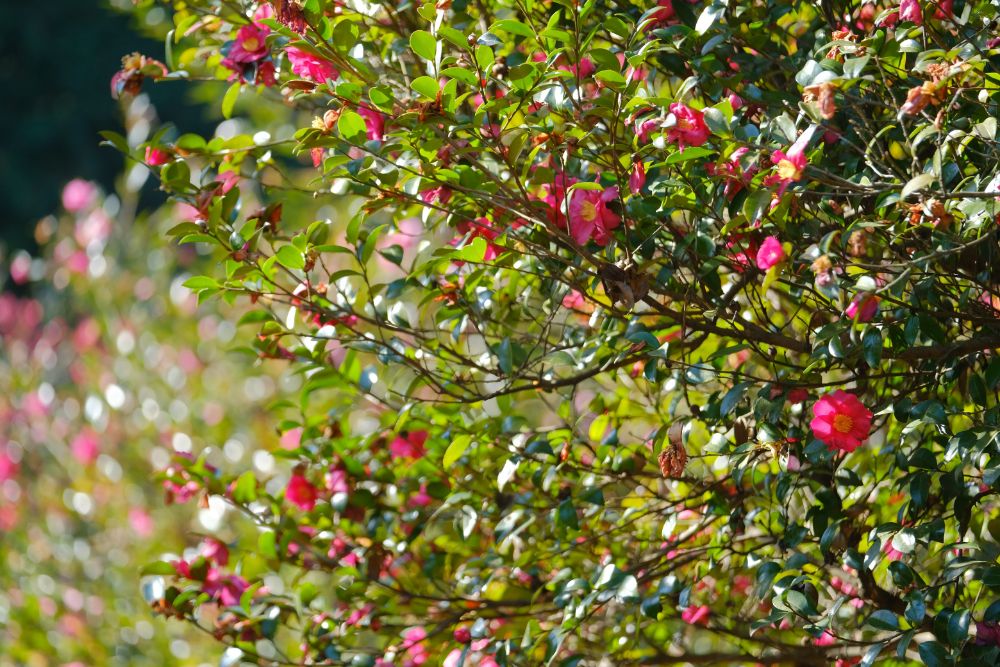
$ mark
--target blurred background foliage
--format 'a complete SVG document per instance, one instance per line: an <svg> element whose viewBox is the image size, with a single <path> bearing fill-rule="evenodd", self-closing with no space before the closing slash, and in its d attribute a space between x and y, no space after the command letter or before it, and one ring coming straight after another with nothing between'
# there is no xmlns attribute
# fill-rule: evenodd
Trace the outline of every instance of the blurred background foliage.
<svg viewBox="0 0 1000 667"><path fill-rule="evenodd" d="M167 201L143 165L123 164L121 154L100 145L99 130L120 129L136 144L147 139L160 114L171 117L177 132L236 132L233 122L219 124L218 112L198 103L199 91L164 85L122 104L112 99L108 83L123 55L138 50L161 58L167 15L149 2L137 10L126 0L118 7L106 3L57 0L41 4L8 3L0 7L0 82L7 96L0 110L7 131L0 145L0 188L7 207L0 226L0 666L216 665L221 652L211 638L152 614L139 583L141 567L155 559L180 557L206 533L235 539L223 505L201 499L181 505L169 505L158 474L176 456L194 452L222 471L231 467L269 473L276 463L266 449L279 447L273 423L262 417L285 381L254 357L234 351L237 332L232 308L223 303L203 305L182 284L192 273L205 272L211 259L167 244L164 232L185 218L186 210Z"/></svg>

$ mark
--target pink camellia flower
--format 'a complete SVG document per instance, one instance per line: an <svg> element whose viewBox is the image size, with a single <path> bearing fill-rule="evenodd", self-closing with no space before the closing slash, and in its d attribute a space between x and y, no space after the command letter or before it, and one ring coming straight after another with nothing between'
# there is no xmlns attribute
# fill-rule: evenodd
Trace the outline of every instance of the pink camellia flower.
<svg viewBox="0 0 1000 667"><path fill-rule="evenodd" d="M296 427L289 430L282 434L280 440L281 448L290 450L298 448L300 446L303 433L303 427Z"/></svg>
<svg viewBox="0 0 1000 667"><path fill-rule="evenodd" d="M940 19L951 18L954 13L954 0L941 0L936 3L935 14L935 18Z"/></svg>
<svg viewBox="0 0 1000 667"><path fill-rule="evenodd" d="M97 458L100 452L99 441L96 433L89 429L85 429L75 436L71 443L70 449L73 456L81 463L85 465L92 464Z"/></svg>
<svg viewBox="0 0 1000 667"><path fill-rule="evenodd" d="M641 192L646 182L646 169L644 163L641 161L636 161L629 179L629 186L632 194L637 195Z"/></svg>
<svg viewBox="0 0 1000 667"><path fill-rule="evenodd" d="M423 643L427 637L427 633L423 627L418 626L410 628L403 632L403 643L401 648L405 651L403 663L404 667L417 667L425 663L429 658L429 654L427 646Z"/></svg>
<svg viewBox="0 0 1000 667"><path fill-rule="evenodd" d="M286 488L285 495L286 500L298 507L304 511L309 511L314 508L318 497L318 489L313 485L300 473L296 472L291 477Z"/></svg>
<svg viewBox="0 0 1000 667"><path fill-rule="evenodd" d="M845 310L845 315L851 319L855 319L860 322L868 322L872 320L878 312L879 306L879 297L869 294L861 294L854 298Z"/></svg>
<svg viewBox="0 0 1000 667"><path fill-rule="evenodd" d="M69 212L74 213L82 211L89 208L96 202L98 195L97 187L92 182L82 179L73 179L67 183L62 192L62 203L64 208Z"/></svg>
<svg viewBox="0 0 1000 667"><path fill-rule="evenodd" d="M610 239L610 230L617 228L622 220L607 207L607 203L617 198L618 194L617 188L607 188L603 191L577 189L572 194L569 206L569 232L573 239L580 245L584 245L592 238L597 244L602 246L606 245Z"/></svg>
<svg viewBox="0 0 1000 667"><path fill-rule="evenodd" d="M708 606L703 605L698 607L690 606L683 610L681 616L683 621L691 625L698 625L707 626L709 621L710 611Z"/></svg>
<svg viewBox="0 0 1000 667"><path fill-rule="evenodd" d="M772 161L777 171L765 179L764 184L769 185L779 182L779 188L777 192L778 197L784 194L789 185L802 179L804 170L807 164L807 159L802 149L794 146L786 153L777 149L772 155Z"/></svg>
<svg viewBox="0 0 1000 667"><path fill-rule="evenodd" d="M424 430L405 432L400 434L390 443L389 448L390 452L394 457L416 459L425 456L425 444L429 436L428 432Z"/></svg>
<svg viewBox="0 0 1000 667"><path fill-rule="evenodd" d="M428 204L439 203L443 206L451 199L453 192L448 186L441 185L436 187L421 191L418 195L421 200Z"/></svg>
<svg viewBox="0 0 1000 667"><path fill-rule="evenodd" d="M832 393L822 396L813 406L814 417L809 424L816 437L831 449L837 449L847 452L851 452L858 448L869 436L871 426L872 414L856 396L842 390L837 390Z"/></svg>
<svg viewBox="0 0 1000 667"><path fill-rule="evenodd" d="M292 72L302 77L322 84L328 80L336 80L339 76L339 71L328 61L296 47L287 47L286 54L291 65Z"/></svg>
<svg viewBox="0 0 1000 667"><path fill-rule="evenodd" d="M208 560L215 562L218 566L224 566L228 564L229 558L229 552L227 546L219 540L210 537L205 539L201 546L200 552L202 556Z"/></svg>
<svg viewBox="0 0 1000 667"><path fill-rule="evenodd" d="M222 575L218 569L213 567L209 569L203 584L203 591L226 606L238 605L243 594L250 585L243 577L232 574Z"/></svg>
<svg viewBox="0 0 1000 667"><path fill-rule="evenodd" d="M759 270L766 271L782 262L786 257L784 249L780 241L774 236L770 236L763 241L758 251L756 257L756 262Z"/></svg>
<svg viewBox="0 0 1000 667"><path fill-rule="evenodd" d="M325 483L327 491L332 494L344 493L345 494L349 493L350 487L347 473L344 469L334 467L329 470L325 477Z"/></svg>
<svg viewBox="0 0 1000 667"><path fill-rule="evenodd" d="M370 140L382 141L384 137L385 115L373 108L361 103L358 107L358 112L365 121L367 138Z"/></svg>
<svg viewBox="0 0 1000 667"><path fill-rule="evenodd" d="M906 22L910 22L920 26L923 22L923 15L919 0L901 0L899 7L899 19Z"/></svg>
<svg viewBox="0 0 1000 667"><path fill-rule="evenodd" d="M539 199L549 206L548 217L553 225L561 229L566 229L566 195L567 189L579 180L562 172L555 174L552 184L543 184L541 188L542 195Z"/></svg>
<svg viewBox="0 0 1000 667"><path fill-rule="evenodd" d="M261 24L255 23L240 28L232 45L222 62L223 65L238 72L242 70L242 65L259 61L265 58L270 54L265 40L270 33L270 29Z"/></svg>
<svg viewBox="0 0 1000 667"><path fill-rule="evenodd" d="M702 111L696 110L682 103L677 102L670 105L670 111L677 123L668 130L667 137L668 141L676 143L682 152L686 146L702 146L708 139L710 133L704 121L704 115Z"/></svg>
<svg viewBox="0 0 1000 667"><path fill-rule="evenodd" d="M641 120L635 120L635 133L639 144L644 144L648 142L651 134L656 131L661 127L661 120L657 118L648 118Z"/></svg>
<svg viewBox="0 0 1000 667"><path fill-rule="evenodd" d="M151 146L147 146L145 153L145 161L148 166L161 166L171 161L172 157L169 151Z"/></svg>
<svg viewBox="0 0 1000 667"><path fill-rule="evenodd" d="M409 498L407 505L412 508L419 507L425 507L431 504L433 501L432 497L427 492L427 484L421 484L419 490Z"/></svg>
<svg viewBox="0 0 1000 667"><path fill-rule="evenodd" d="M813 644L817 646L828 646L832 645L836 643L836 638L828 631L824 631L821 635L813 640Z"/></svg>

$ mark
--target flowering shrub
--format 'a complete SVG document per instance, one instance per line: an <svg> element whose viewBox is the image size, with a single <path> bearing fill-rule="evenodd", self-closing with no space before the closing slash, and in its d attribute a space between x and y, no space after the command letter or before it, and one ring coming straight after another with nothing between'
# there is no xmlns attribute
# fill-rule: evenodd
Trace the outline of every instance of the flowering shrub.
<svg viewBox="0 0 1000 667"><path fill-rule="evenodd" d="M813 3L683 0L652 2L442 2L424 4L275 0L259 4L188 0L176 3L164 61L131 55L113 82L126 96L149 80L216 80L228 131L210 139L167 129L139 148L108 132L107 141L148 165L188 214L169 236L216 258L215 268L186 282L200 297L249 305L256 358L280 360L303 385L271 407L280 471L222 470L197 456L177 458L163 475L177 501L206 497L226 501L254 535L153 564L146 573L167 578L156 611L197 625L229 646L225 660L273 664L669 664L674 662L853 664L898 658L930 664L993 664L1000 652L997 512L1000 360L997 281L998 83L997 8L989 2Z"/></svg>

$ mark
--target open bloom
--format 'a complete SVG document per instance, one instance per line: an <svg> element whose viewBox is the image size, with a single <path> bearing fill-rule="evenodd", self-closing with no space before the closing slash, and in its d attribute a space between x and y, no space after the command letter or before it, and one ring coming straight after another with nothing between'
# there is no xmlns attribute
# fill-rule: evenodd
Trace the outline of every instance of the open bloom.
<svg viewBox="0 0 1000 667"><path fill-rule="evenodd" d="M241 27L232 45L222 62L223 65L236 71L241 71L240 64L251 63L261 60L270 54L265 40L271 31L266 26L255 23Z"/></svg>
<svg viewBox="0 0 1000 667"><path fill-rule="evenodd" d="M314 508L318 497L318 493L317 488L313 485L300 473L294 473L291 477L286 488L285 495L286 500L305 511L309 511Z"/></svg>
<svg viewBox="0 0 1000 667"><path fill-rule="evenodd" d="M331 79L336 80L339 76L339 71L328 61L296 47L287 47L286 52L293 73L318 83L322 83Z"/></svg>
<svg viewBox="0 0 1000 667"><path fill-rule="evenodd" d="M681 103L672 103L669 110L676 120L676 124L668 130L667 140L677 144L682 151L687 146L702 146L708 139L710 133L704 121L704 113Z"/></svg>
<svg viewBox="0 0 1000 667"><path fill-rule="evenodd" d="M868 438L871 427L872 414L856 396L842 390L837 390L820 398L813 406L814 417L809 424L816 437L830 448L850 452L855 450Z"/></svg>
<svg viewBox="0 0 1000 667"><path fill-rule="evenodd" d="M578 244L584 245L592 238L598 245L605 246L610 239L610 231L620 225L620 218L607 207L607 203L617 198L618 194L617 188L608 188L603 191L587 190L578 189L574 191L571 197L569 207L569 233Z"/></svg>
<svg viewBox="0 0 1000 667"><path fill-rule="evenodd" d="M766 271L782 262L786 256L783 248L779 240L774 236L769 236L761 245L756 256L756 261L757 265L760 270Z"/></svg>
<svg viewBox="0 0 1000 667"><path fill-rule="evenodd" d="M777 149L772 155L772 160L776 171L765 180L765 184L779 183L778 196L782 196L789 185L802 179L807 160L803 150L794 146L786 153Z"/></svg>

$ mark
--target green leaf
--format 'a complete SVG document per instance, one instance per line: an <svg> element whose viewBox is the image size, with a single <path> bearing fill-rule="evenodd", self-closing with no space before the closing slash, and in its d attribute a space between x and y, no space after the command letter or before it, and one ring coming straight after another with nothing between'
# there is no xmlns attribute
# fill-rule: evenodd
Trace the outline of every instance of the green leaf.
<svg viewBox="0 0 1000 667"><path fill-rule="evenodd" d="M597 79L613 86L623 86L626 84L626 80L622 74L613 70L603 70L596 73L595 76Z"/></svg>
<svg viewBox="0 0 1000 667"><path fill-rule="evenodd" d="M695 31L699 34L703 34L718 23L723 16L726 10L726 5L721 2L712 2L703 10L698 19L695 26Z"/></svg>
<svg viewBox="0 0 1000 667"><path fill-rule="evenodd" d="M432 62L436 60L437 46L437 41L431 33L423 30L417 30L410 34L410 45L413 51L419 56L427 60Z"/></svg>
<svg viewBox="0 0 1000 667"><path fill-rule="evenodd" d="M440 89L437 80L429 76L421 76L411 82L411 88L425 97L432 100L436 99Z"/></svg>
<svg viewBox="0 0 1000 667"><path fill-rule="evenodd" d="M258 537L257 548L260 555L272 560L278 558L276 533L271 530L264 530Z"/></svg>
<svg viewBox="0 0 1000 667"><path fill-rule="evenodd" d="M928 641L920 644L918 649L920 657L926 667L945 667L955 664L944 647L936 641Z"/></svg>
<svg viewBox="0 0 1000 667"><path fill-rule="evenodd" d="M881 360L883 345L882 337L880 332L877 328L869 326L866 330L862 339L862 345L864 358L867 364L872 368L877 368Z"/></svg>
<svg viewBox="0 0 1000 667"><path fill-rule="evenodd" d="M488 246L486 240L481 237L477 237L457 251L455 253L454 259L456 260L475 263L479 263L483 262Z"/></svg>
<svg viewBox="0 0 1000 667"><path fill-rule="evenodd" d="M295 270L300 270L304 268L305 262L303 254L299 249L292 245L287 245L278 249L275 255L279 263L287 268Z"/></svg>
<svg viewBox="0 0 1000 667"><path fill-rule="evenodd" d="M353 110L344 108L342 111L338 120L338 129L342 137L349 140L364 139L366 131L366 126L363 118Z"/></svg>
<svg viewBox="0 0 1000 667"><path fill-rule="evenodd" d="M219 288L220 286L217 280L207 276L194 276L183 283L183 286L194 291L213 288Z"/></svg>
<svg viewBox="0 0 1000 667"><path fill-rule="evenodd" d="M534 33L529 26L517 20L511 19L503 19L495 22L490 29L490 33L498 29L516 35L529 38L534 37Z"/></svg>
<svg viewBox="0 0 1000 667"><path fill-rule="evenodd" d="M883 608L872 613L866 621L866 624L876 629L890 631L898 630L900 626L896 614L889 610Z"/></svg>
<svg viewBox="0 0 1000 667"><path fill-rule="evenodd" d="M932 173L924 173L913 178L905 184L900 193L900 198L905 199L910 195L926 188L938 178Z"/></svg>
<svg viewBox="0 0 1000 667"><path fill-rule="evenodd" d="M140 575L144 576L153 575L175 575L176 571L173 565L165 561L158 561L148 564L141 568Z"/></svg>
<svg viewBox="0 0 1000 667"><path fill-rule="evenodd" d="M471 86L478 86L479 81L475 73L469 70L459 67L449 67L442 70L443 75Z"/></svg>
<svg viewBox="0 0 1000 667"><path fill-rule="evenodd" d="M246 471L239 476L233 494L233 500L239 503L249 503L257 499L256 486L256 479L252 471Z"/></svg>
<svg viewBox="0 0 1000 667"><path fill-rule="evenodd" d="M967 639L971 616L969 610L963 609L952 614L949 620L947 633L949 642L952 646L958 646Z"/></svg>
<svg viewBox="0 0 1000 667"><path fill-rule="evenodd" d="M224 95L221 106L221 111L224 117L228 119L232 116L233 110L240 93L242 85L238 80L230 86Z"/></svg>
<svg viewBox="0 0 1000 667"><path fill-rule="evenodd" d="M460 435L455 437L446 449L443 458L442 465L446 470L452 467L464 454L472 443L472 438L467 435Z"/></svg>
<svg viewBox="0 0 1000 667"><path fill-rule="evenodd" d="M724 397L720 405L720 415L723 417L727 416L738 404L752 384L749 382L741 382L728 391Z"/></svg>
<svg viewBox="0 0 1000 667"><path fill-rule="evenodd" d="M670 165L700 158L713 154L715 151L712 149L704 147L687 147L682 151L678 151L672 154L665 159L664 163ZM770 195L767 196L770 200Z"/></svg>

